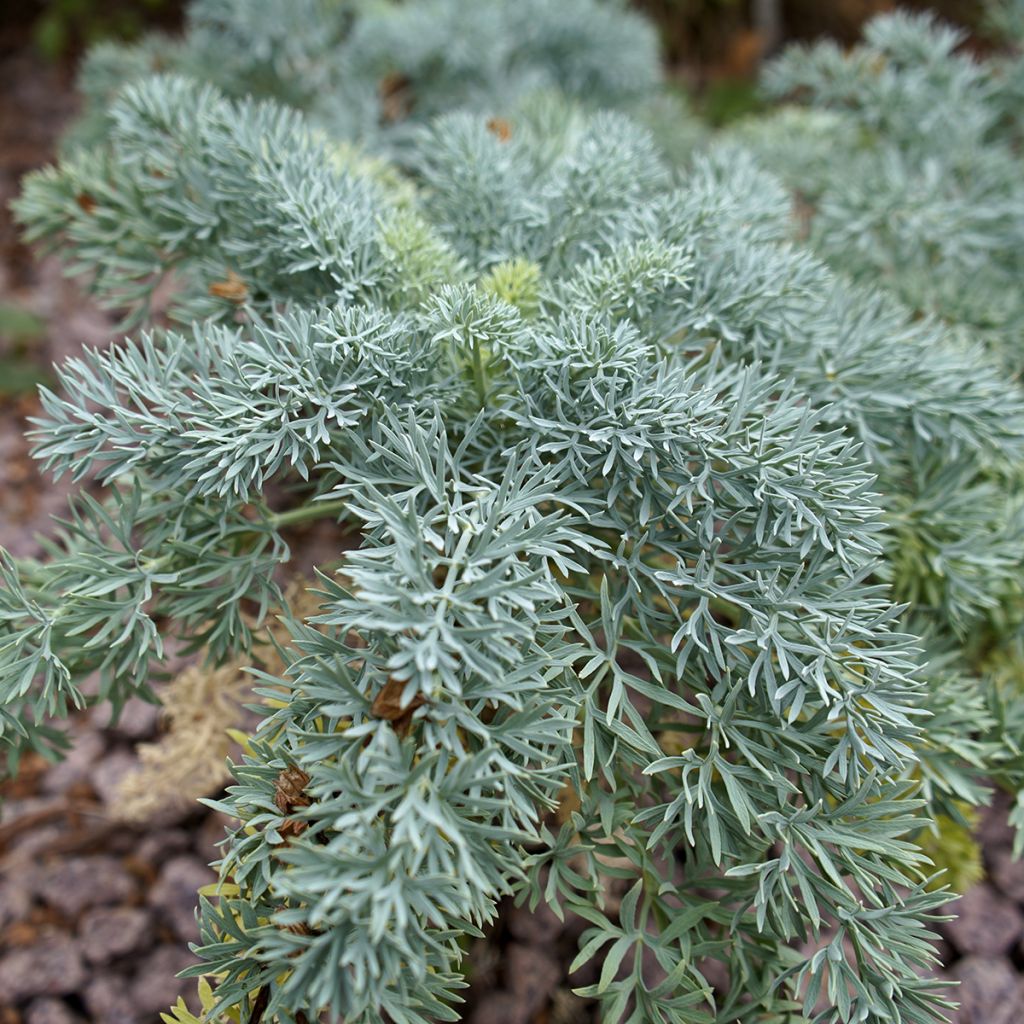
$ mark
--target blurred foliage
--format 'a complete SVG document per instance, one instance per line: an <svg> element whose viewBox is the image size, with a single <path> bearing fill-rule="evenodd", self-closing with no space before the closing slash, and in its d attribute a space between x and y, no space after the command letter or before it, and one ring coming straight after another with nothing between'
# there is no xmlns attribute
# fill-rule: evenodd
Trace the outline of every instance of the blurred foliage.
<svg viewBox="0 0 1024 1024"><path fill-rule="evenodd" d="M31 357L31 347L45 334L45 325L39 317L20 306L9 302L0 302L0 404L6 399L34 392L39 383L50 383L50 378Z"/></svg>
<svg viewBox="0 0 1024 1024"><path fill-rule="evenodd" d="M890 12L898 8L915 11L932 11L943 20L974 30L980 28L984 13L984 0L894 0L832 0L828 4L817 0L782 0L784 26L790 39L806 40L826 35L845 43L852 43L860 37L864 23L879 14Z"/></svg>
<svg viewBox="0 0 1024 1024"><path fill-rule="evenodd" d="M180 0L50 0L37 6L38 11L31 25L32 40L37 49L48 59L56 61L66 58L101 40L111 38L126 40L133 39L156 23L163 24L172 23L177 20L181 6ZM21 14L31 14L33 5L26 5Z"/></svg>
<svg viewBox="0 0 1024 1024"><path fill-rule="evenodd" d="M759 45L753 30L756 0L634 0L634 4L655 20L661 29L666 55L670 63L697 66L702 77L743 76L755 74ZM778 0L779 16L783 37L780 42L830 36L842 42L852 42L858 38L863 23L877 14L900 7L934 11L944 19L977 31L982 25L984 4L982 0L887 0Z"/></svg>
<svg viewBox="0 0 1024 1024"><path fill-rule="evenodd" d="M23 358L7 358L0 355L0 403L7 399L34 393L40 384L52 385L52 379L37 365Z"/></svg>
<svg viewBox="0 0 1024 1024"><path fill-rule="evenodd" d="M696 60L703 64L708 57L724 53L730 40L739 32L747 28L749 0L636 0L635 4L655 20L662 32L667 59L673 63L681 61L690 62Z"/></svg>
<svg viewBox="0 0 1024 1024"><path fill-rule="evenodd" d="M2 302L0 306L0 344L11 344L18 346L35 340L41 336L44 330L44 324L36 315L18 305L12 303Z"/></svg>
<svg viewBox="0 0 1024 1024"><path fill-rule="evenodd" d="M963 893L986 877L981 849L974 837L980 818L976 809L960 803L958 809L964 817L960 822L946 816L940 816L931 829L926 829L916 840L933 864L937 873L928 886L934 891L947 884L954 892Z"/></svg>
<svg viewBox="0 0 1024 1024"><path fill-rule="evenodd" d="M633 0L634 6L643 10L659 25L669 63L695 66L712 77L754 75L759 45L752 28L754 0ZM178 24L183 0L46 0L38 3L13 5L7 16L30 19L35 46L50 60L65 59L101 39L133 39L155 25L166 27ZM982 26L983 0L903 0L898 4L891 0L778 0L784 39L811 39L826 34L848 43L858 37L862 24L870 17L898 6L934 10L942 17L977 31ZM721 102L727 121L740 94L714 98L715 117Z"/></svg>
<svg viewBox="0 0 1024 1024"><path fill-rule="evenodd" d="M728 77L712 81L706 87L695 106L696 112L714 127L720 127L747 116L761 112L766 106L754 80Z"/></svg>

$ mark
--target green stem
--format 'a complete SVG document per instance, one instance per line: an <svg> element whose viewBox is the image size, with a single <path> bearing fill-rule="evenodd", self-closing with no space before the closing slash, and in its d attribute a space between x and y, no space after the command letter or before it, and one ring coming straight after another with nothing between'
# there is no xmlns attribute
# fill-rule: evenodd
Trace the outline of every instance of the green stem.
<svg viewBox="0 0 1024 1024"><path fill-rule="evenodd" d="M474 340L473 345L473 358L474 378L479 401L481 408L485 406L487 397L488 387L485 370L482 362L480 350L480 343Z"/></svg>
<svg viewBox="0 0 1024 1024"><path fill-rule="evenodd" d="M347 499L338 499L333 501L317 502L305 506L283 512L267 515L267 521L272 528L277 529L293 524L327 517L343 511L348 505Z"/></svg>
<svg viewBox="0 0 1024 1024"><path fill-rule="evenodd" d="M155 558L141 560L140 567L142 571L148 574L156 573L166 565L173 561L173 555L166 554Z"/></svg>

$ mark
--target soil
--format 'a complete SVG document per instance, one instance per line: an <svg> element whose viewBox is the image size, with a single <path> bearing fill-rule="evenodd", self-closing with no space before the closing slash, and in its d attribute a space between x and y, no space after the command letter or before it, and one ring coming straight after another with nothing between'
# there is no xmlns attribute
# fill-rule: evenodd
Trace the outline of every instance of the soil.
<svg viewBox="0 0 1024 1024"><path fill-rule="evenodd" d="M102 707L75 717L70 726L74 742L69 758L55 767L29 756L18 777L0 787L0 1024L141 1024L154 1021L181 994L193 1005L193 985L174 976L193 960L187 944L196 938L196 889L214 877L207 866L224 831L225 820L201 807L167 808L142 828L117 821L117 782L136 761L135 745L160 734L159 710L136 699L115 726ZM86 345L107 345L115 327L49 259L39 260L20 245L6 209L23 173L48 161L61 129L76 108L68 76L0 36L0 268L0 432L0 545L21 556L38 552L38 536L65 507L67 486L42 477L28 454L24 431L38 406L33 382L52 380L52 365ZM961 981L960 1024L1007 1024L1024 1019L1024 865L1012 861L1004 800L987 812L980 831L989 877L958 903L959 920L942 927L943 976ZM550 912L503 906L497 928L470 949L466 1019L475 1024L573 1024L594 1019L593 1008L570 991L591 981L594 964L569 977L568 970L583 925L576 919L563 924Z"/></svg>

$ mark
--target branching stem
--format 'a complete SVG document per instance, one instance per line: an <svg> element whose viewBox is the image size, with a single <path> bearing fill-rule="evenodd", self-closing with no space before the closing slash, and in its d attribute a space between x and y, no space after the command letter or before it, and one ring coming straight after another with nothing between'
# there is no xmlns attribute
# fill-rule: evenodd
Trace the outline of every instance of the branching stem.
<svg viewBox="0 0 1024 1024"><path fill-rule="evenodd" d="M347 499L337 499L332 501L316 502L299 508L277 513L272 513L267 516L267 521L272 528L277 529L303 522L331 517L344 510L348 504Z"/></svg>

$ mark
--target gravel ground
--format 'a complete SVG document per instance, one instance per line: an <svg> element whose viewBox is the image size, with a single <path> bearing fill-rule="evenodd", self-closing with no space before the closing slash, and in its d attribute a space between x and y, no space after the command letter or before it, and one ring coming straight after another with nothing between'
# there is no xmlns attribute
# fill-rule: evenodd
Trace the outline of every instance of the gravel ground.
<svg viewBox="0 0 1024 1024"><path fill-rule="evenodd" d="M187 946L196 937L195 890L214 877L208 866L226 822L201 808L168 809L142 829L116 821L117 784L136 762L135 745L160 734L158 709L134 700L114 728L103 708L78 716L71 725L75 743L68 759L56 767L28 757L18 778L0 788L0 1024L133 1024L152 1021L181 994L190 999L191 985L173 976L192 961ZM22 173L48 160L55 138L75 107L67 79L0 35L0 205L0 307L28 311L44 325L40 335L28 341L0 334L0 545L22 556L38 550L36 536L65 505L67 489L40 478L27 453L23 429L37 407L31 389L2 390L11 368L32 368L45 380L51 364L87 344L104 344L114 335L111 321L87 302L52 261L37 262L18 243L6 210ZM959 919L942 928L943 975L961 981L959 1024L1014 1024L1024 1019L1024 865L1012 862L1005 804L997 800L980 829L989 877L958 903ZM571 993L570 988L590 983L598 964L567 975L583 923L505 906L494 933L471 948L467 1018L475 1024L573 1024L594 1019L592 1008Z"/></svg>

